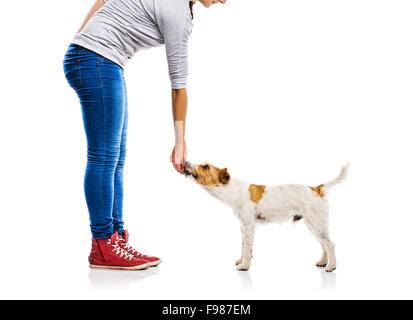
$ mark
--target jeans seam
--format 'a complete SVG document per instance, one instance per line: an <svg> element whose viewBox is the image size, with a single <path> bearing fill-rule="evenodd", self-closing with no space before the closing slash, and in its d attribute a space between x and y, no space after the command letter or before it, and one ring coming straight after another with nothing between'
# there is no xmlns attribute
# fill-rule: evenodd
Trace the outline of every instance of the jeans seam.
<svg viewBox="0 0 413 320"><path fill-rule="evenodd" d="M115 195L114 199L115 209L115 217L116 219L117 227L118 229L120 224L119 217L116 201L116 193L114 193ZM122 148L123 134L123 130L125 129L122 129L121 134L121 140L120 145L119 158L121 157L122 153ZM126 95L123 87L123 91L124 99L126 99ZM123 85L125 85L123 75L123 71L122 73L122 77ZM118 164L117 165L115 171L115 175L116 175ZM125 126L125 122L124 120L123 126ZM126 110L124 110L124 113L126 113ZM122 229L123 231L123 227L122 225ZM119 161L118 162L119 164ZM122 169L123 171L123 168Z"/></svg>
<svg viewBox="0 0 413 320"><path fill-rule="evenodd" d="M118 219L119 219L117 208L116 201L116 192L114 192L114 198L115 214L116 221L117 225L119 223ZM115 175L116 173L116 168L115 170ZM115 187L116 189L116 186Z"/></svg>
<svg viewBox="0 0 413 320"><path fill-rule="evenodd" d="M120 225L121 221L120 222L118 211L116 197L116 190L114 193L114 206L115 208L114 217L116 220L116 227L120 229ZM122 148L123 134L123 130L125 129L122 129L121 134L121 139L119 155L119 159L115 169L115 180L119 164L120 157L122 156ZM124 90L123 92L124 96L124 99L126 99L126 95ZM123 85L125 85L123 75L122 77ZM124 120L123 126L125 126L125 122ZM123 111L126 113L126 110ZM122 228L123 231L123 225L121 228Z"/></svg>
<svg viewBox="0 0 413 320"><path fill-rule="evenodd" d="M98 74L99 82L101 93L101 104L103 108L104 124L104 145L105 153L107 152L107 148L106 143L107 136L106 119L106 110L104 100L103 86L100 72L100 68L99 59L97 59L97 70Z"/></svg>
<svg viewBox="0 0 413 320"><path fill-rule="evenodd" d="M99 58L97 56L97 71L98 75L99 83L101 94L101 103L103 110L103 116L104 136L104 151L106 155L107 153L107 146L106 142L107 138L106 117L106 111L104 99L103 86L101 77L100 70ZM103 202L104 204L107 196L104 192L103 197ZM105 163L104 168L106 167L106 164ZM112 229L113 227L113 221L112 223Z"/></svg>

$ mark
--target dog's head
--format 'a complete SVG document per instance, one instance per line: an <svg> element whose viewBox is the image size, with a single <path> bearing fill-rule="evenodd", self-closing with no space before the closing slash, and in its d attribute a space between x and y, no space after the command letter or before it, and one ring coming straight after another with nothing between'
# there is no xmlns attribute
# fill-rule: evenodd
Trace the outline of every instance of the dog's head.
<svg viewBox="0 0 413 320"><path fill-rule="evenodd" d="M230 175L226 168L221 169L212 165L213 164L206 163L198 164L200 165L189 163L191 162L185 162L184 172L185 176L190 177L198 183L204 186L218 186L227 184L230 180Z"/></svg>

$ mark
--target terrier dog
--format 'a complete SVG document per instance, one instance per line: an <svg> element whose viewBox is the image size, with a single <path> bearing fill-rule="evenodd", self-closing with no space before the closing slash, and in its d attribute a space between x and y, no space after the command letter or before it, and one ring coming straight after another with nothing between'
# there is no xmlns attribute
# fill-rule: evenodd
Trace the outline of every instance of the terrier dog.
<svg viewBox="0 0 413 320"><path fill-rule="evenodd" d="M349 163L343 167L338 177L331 181L314 187L296 184L276 185L270 186L250 184L238 179L231 178L227 168L218 168L209 163L204 163L198 165L186 162L184 168L184 174L199 184L214 197L231 207L240 221L243 241L241 258L236 260L237 270L248 270L251 262L254 237L256 223L263 223L276 222L281 223L291 219L295 222L303 219L308 228L320 243L323 251L321 259L315 264L319 267L326 267L325 272L333 272L336 268L335 247L329 236L328 225L328 203L326 197L331 188L346 178Z"/></svg>

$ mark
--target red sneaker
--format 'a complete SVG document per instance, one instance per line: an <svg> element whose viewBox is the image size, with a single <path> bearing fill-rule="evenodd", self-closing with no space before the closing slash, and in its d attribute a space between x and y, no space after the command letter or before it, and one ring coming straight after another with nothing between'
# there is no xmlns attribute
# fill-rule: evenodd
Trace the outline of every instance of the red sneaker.
<svg viewBox="0 0 413 320"><path fill-rule="evenodd" d="M129 270L136 270L145 269L150 265L147 259L138 258L124 250L120 246L120 240L116 231L109 239L92 239L92 248L89 257L90 268L114 269Z"/></svg>
<svg viewBox="0 0 413 320"><path fill-rule="evenodd" d="M149 256L139 252L139 251L133 248L128 242L129 238L129 234L127 230L124 231L124 236L120 235L119 236L120 239L119 242L120 247L126 251L130 254L132 254L135 258L147 260L148 262L148 266L151 267L159 265L162 262L161 259L153 256Z"/></svg>

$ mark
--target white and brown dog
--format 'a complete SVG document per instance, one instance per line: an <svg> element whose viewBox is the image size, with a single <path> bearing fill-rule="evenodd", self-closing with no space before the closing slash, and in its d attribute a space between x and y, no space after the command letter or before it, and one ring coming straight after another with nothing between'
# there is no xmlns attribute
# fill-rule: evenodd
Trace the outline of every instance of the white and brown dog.
<svg viewBox="0 0 413 320"><path fill-rule="evenodd" d="M295 184L279 185L270 186L250 184L238 179L231 178L226 168L220 169L208 163L196 165L186 161L184 174L194 180L212 195L232 208L235 214L240 221L243 241L241 258L236 261L237 270L248 270L251 262L255 228L256 223L276 222L281 223L291 219L295 222L302 218L307 226L322 246L323 252L321 260L315 264L320 267L326 267L325 271L330 272L336 269L335 245L330 239L328 229L328 203L326 199L327 192L335 185L345 179L348 168L348 164L343 167L338 177L332 181L313 187Z"/></svg>

